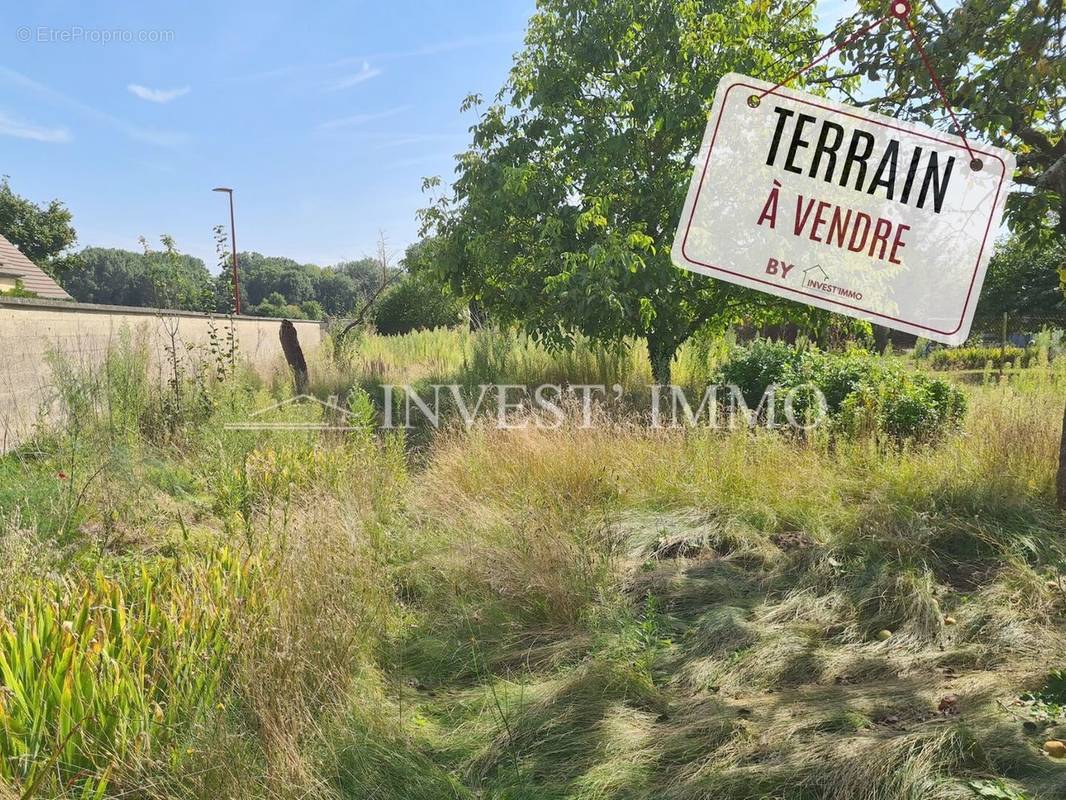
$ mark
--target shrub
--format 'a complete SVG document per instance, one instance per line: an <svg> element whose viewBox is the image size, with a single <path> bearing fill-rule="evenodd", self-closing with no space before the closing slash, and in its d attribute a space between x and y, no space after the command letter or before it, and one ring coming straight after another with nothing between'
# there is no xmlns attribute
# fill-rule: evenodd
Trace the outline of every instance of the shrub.
<svg viewBox="0 0 1066 800"><path fill-rule="evenodd" d="M302 314L306 319L317 320L321 320L325 318L326 314L321 304L315 300L310 300L302 302L299 307Z"/></svg>
<svg viewBox="0 0 1066 800"><path fill-rule="evenodd" d="M0 291L0 297L23 298L39 298L38 294L32 291L26 289L23 283L20 279L16 279L15 284L12 288L6 290Z"/></svg>
<svg viewBox="0 0 1066 800"><path fill-rule="evenodd" d="M838 412L848 397L865 385L880 385L886 380L889 371L884 360L863 350L850 350L842 354L835 354L812 350L804 353L794 363L790 364L779 380L790 386L809 384L817 386L825 398L827 407L831 414Z"/></svg>
<svg viewBox="0 0 1066 800"><path fill-rule="evenodd" d="M990 365L997 369L1010 363L1018 367L1026 367L1031 365L1037 357L1037 348L1022 348L1011 346L1005 348L986 346L974 346L957 348L935 350L930 357L930 364L936 370L967 369L983 369Z"/></svg>
<svg viewBox="0 0 1066 800"><path fill-rule="evenodd" d="M961 391L942 380L907 371L863 350L853 349L843 353L830 353L814 349L800 350L783 343L759 340L747 347L737 347L721 372L721 382L738 386L750 408L756 406L769 386L774 385L786 390L813 385L822 393L828 414L835 428L854 436L864 432L885 434L897 440L931 441L959 425L965 413L965 400ZM812 393L795 392L792 409L800 419L813 406ZM779 403L774 412L784 421L783 404Z"/></svg>
<svg viewBox="0 0 1066 800"><path fill-rule="evenodd" d="M749 406L757 404L771 384L781 385L785 375L800 361L802 354L795 348L785 343L766 340L758 340L748 347L736 347L721 372L722 382L737 385Z"/></svg>
<svg viewBox="0 0 1066 800"><path fill-rule="evenodd" d="M302 306L288 303L282 294L274 292L257 305L252 308L251 313L254 316L295 319L303 319L307 317Z"/></svg>
<svg viewBox="0 0 1066 800"><path fill-rule="evenodd" d="M917 373L889 372L878 382L865 382L843 400L837 420L839 427L854 435L864 431L880 431L897 440L934 441L945 433L958 427L966 411L965 398L961 391L943 381Z"/></svg>
<svg viewBox="0 0 1066 800"><path fill-rule="evenodd" d="M453 326L459 321L461 305L444 287L421 275L409 275L388 290L376 306L374 320L378 332L385 334L401 334L413 331Z"/></svg>

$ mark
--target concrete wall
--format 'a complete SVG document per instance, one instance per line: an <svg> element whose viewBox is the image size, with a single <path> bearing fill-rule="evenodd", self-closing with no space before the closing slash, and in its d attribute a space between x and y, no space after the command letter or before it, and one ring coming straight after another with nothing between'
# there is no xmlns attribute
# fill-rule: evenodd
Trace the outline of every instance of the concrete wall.
<svg viewBox="0 0 1066 800"><path fill-rule="evenodd" d="M87 368L98 365L127 332L133 341L145 345L155 369L161 373L166 364L171 330L175 330L180 352L199 353L208 345L212 323L219 335L225 338L230 322L227 318L194 313L85 304L57 301L0 297L0 452L8 450L25 437L53 404L55 394L49 353L61 354L68 362ZM240 317L233 320L240 357L265 374L285 366L279 338L280 319ZM305 354L311 354L323 340L324 328L318 321L293 321Z"/></svg>

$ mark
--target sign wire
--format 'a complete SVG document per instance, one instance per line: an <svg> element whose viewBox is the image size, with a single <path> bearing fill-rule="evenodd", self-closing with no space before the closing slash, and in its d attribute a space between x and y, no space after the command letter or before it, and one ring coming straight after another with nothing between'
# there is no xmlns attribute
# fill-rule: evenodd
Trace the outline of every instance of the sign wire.
<svg viewBox="0 0 1066 800"><path fill-rule="evenodd" d="M971 159L970 168L978 171L984 166L971 147L953 108L925 50L920 37L910 19L910 4L905 0L893 0L890 6L890 13L857 31L816 59L787 77L770 88L750 97L748 103L750 107L757 107L762 99L811 69L854 42L863 37L892 17L896 17L905 23L922 62L928 73Z"/></svg>
<svg viewBox="0 0 1066 800"><path fill-rule="evenodd" d="M927 55L917 32L908 17L903 17L914 43L936 89L956 128L957 133L962 140L971 158L971 168L977 170L981 168L981 162L975 154L965 136L963 128L959 122L949 101L938 77Z"/></svg>

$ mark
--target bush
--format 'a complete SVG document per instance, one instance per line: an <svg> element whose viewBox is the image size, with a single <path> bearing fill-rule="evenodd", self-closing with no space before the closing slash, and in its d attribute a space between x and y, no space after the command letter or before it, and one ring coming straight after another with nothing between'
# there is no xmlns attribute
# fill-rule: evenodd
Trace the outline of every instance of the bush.
<svg viewBox="0 0 1066 800"><path fill-rule="evenodd" d="M12 288L6 290L0 291L0 297L23 298L39 298L38 294L32 291L26 289L23 283L20 279L16 279L15 284Z"/></svg>
<svg viewBox="0 0 1066 800"><path fill-rule="evenodd" d="M270 295L259 304L251 308L251 314L255 316L275 318L302 319L307 318L301 306L293 304L288 304L284 296L276 292Z"/></svg>
<svg viewBox="0 0 1066 800"><path fill-rule="evenodd" d="M802 357L802 352L785 343L766 340L758 340L749 347L736 347L722 369L721 376L723 382L736 385L740 390L749 406L757 404L771 384L780 385L785 375L792 370Z"/></svg>
<svg viewBox="0 0 1066 800"><path fill-rule="evenodd" d="M886 434L896 440L931 441L959 425L965 413L965 399L961 391L942 380L907 371L863 350L853 349L841 354L824 352L816 349L800 350L783 343L759 340L748 347L737 347L721 372L721 382L738 386L749 407L756 407L771 384L786 390L809 386L816 387L823 395L829 418L836 430L855 435L865 432ZM793 395L793 410L799 419L814 405L813 393ZM783 404L779 403L775 411L784 423Z"/></svg>
<svg viewBox="0 0 1066 800"><path fill-rule="evenodd" d="M949 349L935 350L930 357L930 364L936 370L967 369L984 369L988 366L997 369L1010 363L1018 367L1028 367L1037 359L1037 348L1022 348L1011 346L1005 348L986 346L974 346Z"/></svg>
<svg viewBox="0 0 1066 800"><path fill-rule="evenodd" d="M864 431L879 431L898 441L906 440L929 442L958 427L964 417L966 408L964 396L960 390L941 380L917 373L888 372L880 383L864 382L852 393L845 398L836 421L840 428L854 435Z"/></svg>
<svg viewBox="0 0 1066 800"><path fill-rule="evenodd" d="M413 331L453 326L459 321L461 305L445 288L420 275L408 275L385 293L376 308L374 320L378 332L385 334L401 334Z"/></svg>

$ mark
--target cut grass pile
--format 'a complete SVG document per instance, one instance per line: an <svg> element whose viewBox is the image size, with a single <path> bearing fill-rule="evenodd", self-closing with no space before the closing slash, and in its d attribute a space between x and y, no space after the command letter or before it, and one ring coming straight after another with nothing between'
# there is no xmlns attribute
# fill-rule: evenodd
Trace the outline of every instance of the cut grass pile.
<svg viewBox="0 0 1066 800"><path fill-rule="evenodd" d="M935 447L886 447L867 440L797 440L769 431L650 430L622 419L591 428L448 431L429 442L413 466L400 437L358 427L346 433L226 430L279 397L246 375L207 387L206 401L174 408L148 387L130 395L145 364L129 351L117 354L77 421L0 460L0 670L0 797L266 797L875 800L998 797L1050 800L1066 796L1066 763L1042 753L1043 742L1066 735L1051 673L1064 666L1066 619L1063 567L1066 524L1052 501L1062 399L1056 384L969 387L966 424ZM479 376L516 380L639 378L606 361L561 362L525 343L476 342L439 331L416 341L363 339L357 350L385 367L351 366L354 381L454 374L481 348ZM304 404L285 411L297 422L317 419L321 410Z"/></svg>

